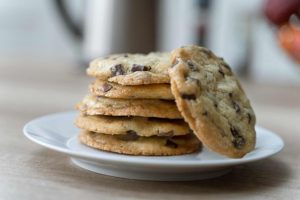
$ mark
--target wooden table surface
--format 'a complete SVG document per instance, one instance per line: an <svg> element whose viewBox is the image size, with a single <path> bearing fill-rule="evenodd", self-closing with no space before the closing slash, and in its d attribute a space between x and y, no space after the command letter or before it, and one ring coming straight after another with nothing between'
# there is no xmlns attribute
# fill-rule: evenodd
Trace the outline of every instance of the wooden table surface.
<svg viewBox="0 0 300 200"><path fill-rule="evenodd" d="M243 84L252 102L258 118L258 124L277 132L284 139L286 146L281 153L271 158L261 161L236 167L232 172L222 177L209 180L189 182L154 182L127 180L101 175L80 169L72 164L68 156L44 148L30 141L23 136L22 128L25 123L33 118L50 113L65 111L73 109L73 105L85 94L89 80L79 68L75 67L74 63L60 60L31 60L20 58L16 61L0 58L0 183L0 199L8 200L13 199L74 199L173 199L252 199L300 199L300 158L299 154L300 146L300 87L277 86L257 84L247 82Z"/></svg>

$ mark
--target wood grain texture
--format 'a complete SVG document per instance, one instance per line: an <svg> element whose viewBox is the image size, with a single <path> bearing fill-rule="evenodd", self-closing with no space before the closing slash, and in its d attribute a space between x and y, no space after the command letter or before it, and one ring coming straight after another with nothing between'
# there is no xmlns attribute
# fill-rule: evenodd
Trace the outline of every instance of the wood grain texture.
<svg viewBox="0 0 300 200"><path fill-rule="evenodd" d="M8 200L13 199L74 199L173 199L261 199L300 199L300 158L299 154L300 128L300 88L296 87L259 85L247 82L243 84L252 102L258 118L258 124L277 132L282 136L286 144L285 148L280 154L268 159L254 163L235 167L232 172L222 177L210 180L190 182L155 182L137 181L115 178L86 171L75 166L71 163L68 157L61 154L44 148L28 140L23 136L22 129L23 125L31 119L41 115L73 109L73 105L86 93L89 80L84 74L83 70L79 70L69 62L49 60L49 62L34 60L26 60L21 63L2 59L0 63L0 168L0 199Z"/></svg>

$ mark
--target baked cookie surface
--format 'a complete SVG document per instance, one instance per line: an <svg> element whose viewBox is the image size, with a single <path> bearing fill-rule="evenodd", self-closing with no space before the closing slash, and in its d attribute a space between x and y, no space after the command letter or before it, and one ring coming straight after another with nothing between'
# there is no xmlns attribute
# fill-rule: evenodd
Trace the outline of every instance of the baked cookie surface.
<svg viewBox="0 0 300 200"><path fill-rule="evenodd" d="M177 119L183 119L174 101L163 100L149 99L112 99L104 97L97 97L92 95L88 95L77 105L77 109L88 115L100 115L123 116L130 116L153 117L162 118Z"/></svg>
<svg viewBox="0 0 300 200"><path fill-rule="evenodd" d="M114 82L123 85L133 85L150 84L165 83L169 83L168 69L170 60L170 53L162 53L154 52L147 54L117 54L106 57L93 60L87 70L87 74L91 76L96 77L101 80L107 80L110 82Z"/></svg>
<svg viewBox="0 0 300 200"><path fill-rule="evenodd" d="M89 88L91 93L97 96L102 96L111 98L138 99L159 99L174 100L174 96L172 95L170 85L168 84L158 84L136 85L122 85L110 82L98 80L97 80L90 84Z"/></svg>
<svg viewBox="0 0 300 200"><path fill-rule="evenodd" d="M119 135L110 135L92 132L86 131L80 131L79 138L80 142L88 146L101 150L124 154L134 155L157 156L165 156L178 155L190 153L200 150L201 146L200 142L194 135L190 134L189 135L172 137L173 138L156 136L148 137L141 137L134 135L125 135L127 136Z"/></svg>
<svg viewBox="0 0 300 200"><path fill-rule="evenodd" d="M256 138L255 127L255 115L249 101L246 96L239 82L232 72L229 66L222 59L217 57L208 49L196 46L186 46L175 50L171 53L173 64L169 71L171 82L171 91L175 97L176 103L185 120L204 145L214 151L232 158L239 158L254 149Z"/></svg>
<svg viewBox="0 0 300 200"><path fill-rule="evenodd" d="M166 136L171 137L181 135L186 135L192 133L188 125L184 120L180 119L171 119L173 120L156 118L134 117L123 117L96 115L98 116L80 115L75 119L75 125L79 128L93 132L108 134L113 135L124 135L128 133L134 133L140 136L148 137L153 136Z"/></svg>

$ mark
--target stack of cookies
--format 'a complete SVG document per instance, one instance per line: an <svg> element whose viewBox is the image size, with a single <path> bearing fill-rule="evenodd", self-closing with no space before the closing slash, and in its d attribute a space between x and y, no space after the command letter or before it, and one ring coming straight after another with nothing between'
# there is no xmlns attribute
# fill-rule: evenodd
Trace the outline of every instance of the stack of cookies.
<svg viewBox="0 0 300 200"><path fill-rule="evenodd" d="M234 158L240 158L255 148L255 116L249 101L236 77L226 63L206 48L191 45L178 48L169 53L131 54L119 54L97 59L91 62L87 71L88 75L96 78L89 88L89 93L76 107L81 111L75 123L81 130L79 138L83 144L102 150L125 154L138 155L175 155L191 153L200 149L202 143L211 150L220 154Z"/></svg>
<svg viewBox="0 0 300 200"><path fill-rule="evenodd" d="M88 75L96 78L89 86L89 94L76 106L80 110L80 114L74 123L82 130L79 135L80 141L84 144L94 148L118 153L136 155L175 155L191 153L200 149L201 145L200 141L195 137L188 125L183 119L175 103L171 90L168 72L170 57L170 53L152 53L148 54L119 54L97 59L91 62L90 66L87 71Z"/></svg>

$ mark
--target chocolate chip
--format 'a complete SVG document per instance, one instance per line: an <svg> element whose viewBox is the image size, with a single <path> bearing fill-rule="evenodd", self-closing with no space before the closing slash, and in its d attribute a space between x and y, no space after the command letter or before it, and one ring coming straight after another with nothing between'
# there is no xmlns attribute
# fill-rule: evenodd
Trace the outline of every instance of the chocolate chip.
<svg viewBox="0 0 300 200"><path fill-rule="evenodd" d="M250 124L252 119L252 117L250 113L247 114L248 120L249 125Z"/></svg>
<svg viewBox="0 0 300 200"><path fill-rule="evenodd" d="M232 127L231 127L230 130L233 136L236 137L240 135L237 129L236 131L236 128Z"/></svg>
<svg viewBox="0 0 300 200"><path fill-rule="evenodd" d="M187 62L188 66L193 67L194 67L194 65L191 60L188 60Z"/></svg>
<svg viewBox="0 0 300 200"><path fill-rule="evenodd" d="M173 62L171 68L172 68L179 63L178 57L177 59L176 57L175 62Z"/></svg>
<svg viewBox="0 0 300 200"><path fill-rule="evenodd" d="M229 97L232 98L233 97L233 93L229 93Z"/></svg>
<svg viewBox="0 0 300 200"><path fill-rule="evenodd" d="M174 131L170 130L172 131L164 132L160 132L159 131L158 136L171 137L174 135Z"/></svg>
<svg viewBox="0 0 300 200"><path fill-rule="evenodd" d="M220 68L218 71L224 78L225 74Z"/></svg>
<svg viewBox="0 0 300 200"><path fill-rule="evenodd" d="M149 66L134 64L133 63L131 70L131 72L142 71L150 71L151 69L151 67Z"/></svg>
<svg viewBox="0 0 300 200"><path fill-rule="evenodd" d="M212 56L213 53L208 49L204 48L203 47L202 52L203 52L209 56Z"/></svg>
<svg viewBox="0 0 300 200"><path fill-rule="evenodd" d="M216 108L218 108L218 105L215 101L214 106Z"/></svg>
<svg viewBox="0 0 300 200"><path fill-rule="evenodd" d="M206 111L201 114L204 116L208 116L208 112Z"/></svg>
<svg viewBox="0 0 300 200"><path fill-rule="evenodd" d="M103 84L101 88L100 88L102 92L107 92L112 89L112 85L111 85L107 83Z"/></svg>
<svg viewBox="0 0 300 200"><path fill-rule="evenodd" d="M245 139L241 136L239 136L235 138L232 142L235 148L240 149L242 149L245 144Z"/></svg>
<svg viewBox="0 0 300 200"><path fill-rule="evenodd" d="M136 135L136 132L132 130L129 130L125 132L128 134L131 135Z"/></svg>
<svg viewBox="0 0 300 200"><path fill-rule="evenodd" d="M240 134L236 128L232 127L230 129L231 133L234 138L233 142L232 140L232 144L233 144L235 148L240 149L244 146L245 142L245 139Z"/></svg>
<svg viewBox="0 0 300 200"><path fill-rule="evenodd" d="M128 54L124 54L124 57L128 57Z"/></svg>
<svg viewBox="0 0 300 200"><path fill-rule="evenodd" d="M199 71L191 60L189 60L186 62L190 70L195 71Z"/></svg>
<svg viewBox="0 0 300 200"><path fill-rule="evenodd" d="M125 135L120 135L120 139L126 141L134 141L138 139L139 137L136 132L132 130L127 130Z"/></svg>
<svg viewBox="0 0 300 200"><path fill-rule="evenodd" d="M233 107L238 114L240 111L240 107L237 103L233 102Z"/></svg>
<svg viewBox="0 0 300 200"><path fill-rule="evenodd" d="M196 99L196 95L194 94L181 94L181 96L183 99L190 100L195 100Z"/></svg>
<svg viewBox="0 0 300 200"><path fill-rule="evenodd" d="M169 139L167 139L165 145L166 146L172 148L177 148L178 146L176 143Z"/></svg>
<svg viewBox="0 0 300 200"><path fill-rule="evenodd" d="M110 68L112 76L114 76L123 75L124 73L124 68L122 64L118 64L116 65L112 67L111 66L111 70Z"/></svg>

